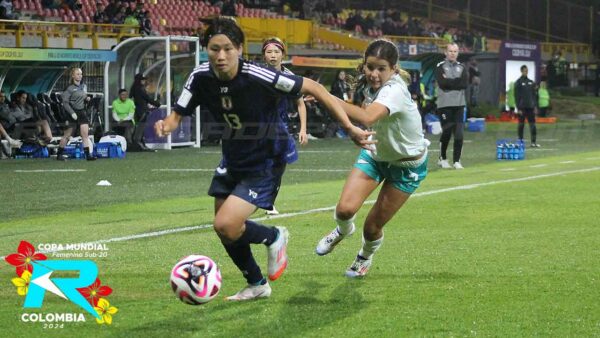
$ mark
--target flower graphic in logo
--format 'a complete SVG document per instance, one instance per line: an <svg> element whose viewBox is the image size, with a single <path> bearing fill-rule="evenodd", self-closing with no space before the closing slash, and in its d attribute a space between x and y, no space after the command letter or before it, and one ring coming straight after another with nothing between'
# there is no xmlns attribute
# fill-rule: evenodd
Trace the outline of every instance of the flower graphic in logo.
<svg viewBox="0 0 600 338"><path fill-rule="evenodd" d="M27 294L32 274L28 271L26 270L22 273L21 277L16 277L12 279L11 278L12 283L17 287L17 292L20 296L24 296Z"/></svg>
<svg viewBox="0 0 600 338"><path fill-rule="evenodd" d="M24 270L28 270L26 271L32 272L32 267L31 262L38 260L45 260L47 259L46 255L39 253L35 253L35 249L32 244L26 241L21 241L17 249L18 253L11 254L5 257L6 262L16 267L16 272L18 276L22 276Z"/></svg>
<svg viewBox="0 0 600 338"><path fill-rule="evenodd" d="M112 292L112 288L106 286L102 286L99 278L96 278L95 282L90 286L86 288L77 289L93 306L97 306L99 301L100 297L105 297L109 296Z"/></svg>
<svg viewBox="0 0 600 338"><path fill-rule="evenodd" d="M119 310L115 307L110 305L110 303L104 298L100 298L98 301L98 305L94 307L100 317L96 319L98 324L106 324L110 325L112 322L112 315L116 314Z"/></svg>

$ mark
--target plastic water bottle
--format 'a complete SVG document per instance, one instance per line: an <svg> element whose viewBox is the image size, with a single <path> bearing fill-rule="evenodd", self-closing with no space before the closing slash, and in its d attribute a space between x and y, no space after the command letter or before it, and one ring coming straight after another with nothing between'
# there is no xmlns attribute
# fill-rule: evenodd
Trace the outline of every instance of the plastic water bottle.
<svg viewBox="0 0 600 338"><path fill-rule="evenodd" d="M75 157L76 159L80 159L81 157L81 150L79 146L76 146L75 151Z"/></svg>
<svg viewBox="0 0 600 338"><path fill-rule="evenodd" d="M503 146L504 145L500 144L498 145L497 146L497 159L500 160L502 159Z"/></svg>

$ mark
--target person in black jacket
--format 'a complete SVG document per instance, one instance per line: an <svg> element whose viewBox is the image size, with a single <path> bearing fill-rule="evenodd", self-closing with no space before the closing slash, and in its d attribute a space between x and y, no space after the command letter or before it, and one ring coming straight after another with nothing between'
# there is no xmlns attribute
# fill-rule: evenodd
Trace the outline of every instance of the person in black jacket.
<svg viewBox="0 0 600 338"><path fill-rule="evenodd" d="M349 98L350 88L346 81L346 74L344 70L339 70L336 75L334 82L332 83L330 93L335 96L344 101L347 101Z"/></svg>
<svg viewBox="0 0 600 338"><path fill-rule="evenodd" d="M151 98L146 91L147 78L141 73L135 74L134 82L131 87L130 96L134 101L135 105L135 109L134 120L136 128L133 137L133 150L137 147L141 150L149 150L143 141L144 131L148 113L148 106L150 105L156 108L160 106L159 102Z"/></svg>
<svg viewBox="0 0 600 338"><path fill-rule="evenodd" d="M515 100L519 122L518 127L518 136L520 140L523 140L525 118L528 121L531 135L531 147L541 147L536 141L536 135L537 133L535 121L535 109L537 101L537 87L534 81L528 78L528 69L526 65L524 65L520 68L522 76L515 82Z"/></svg>

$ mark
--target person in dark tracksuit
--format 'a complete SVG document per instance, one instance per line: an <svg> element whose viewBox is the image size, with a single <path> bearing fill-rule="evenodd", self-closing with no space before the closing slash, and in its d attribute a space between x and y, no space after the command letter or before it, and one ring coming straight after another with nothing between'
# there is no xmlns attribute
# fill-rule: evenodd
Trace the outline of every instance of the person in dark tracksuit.
<svg viewBox="0 0 600 338"><path fill-rule="evenodd" d="M535 119L535 109L537 101L537 90L535 82L527 77L528 73L528 68L524 65L520 68L522 76L515 82L515 100L519 122L518 127L518 138L523 141L525 119L528 121L531 135L531 147L541 147L536 141L536 135L537 133Z"/></svg>
<svg viewBox="0 0 600 338"><path fill-rule="evenodd" d="M461 157L463 143L464 123L464 112L466 104L465 91L468 85L468 70L464 65L457 61L458 53L458 44L452 43L447 45L445 54L446 59L438 64L435 70L435 76L438 88L437 105L443 130L440 138L441 146L441 153L437 164L444 169L464 169L460 161ZM453 165L450 165L447 160L446 151L453 133L454 133L453 160Z"/></svg>
<svg viewBox="0 0 600 338"><path fill-rule="evenodd" d="M90 99L87 95L87 86L81 82L83 77L81 68L72 68L70 72L71 79L70 84L62 93L62 100L64 109L70 116L72 120L76 122L79 127L86 159L89 161L97 160L93 154L93 150L89 140L89 118L86 111L86 104ZM57 160L61 161L65 161L64 153L64 149L69 138L72 135L74 128L68 124L60 141L57 153Z"/></svg>
<svg viewBox="0 0 600 338"><path fill-rule="evenodd" d="M143 139L146 122L148 115L148 105L156 107L160 106L161 103L151 98L146 91L146 82L147 78L141 73L135 74L134 82L131 87L130 96L134 101L135 105L135 112L134 117L135 125L135 129L133 137L133 149L145 150L149 150L143 141Z"/></svg>

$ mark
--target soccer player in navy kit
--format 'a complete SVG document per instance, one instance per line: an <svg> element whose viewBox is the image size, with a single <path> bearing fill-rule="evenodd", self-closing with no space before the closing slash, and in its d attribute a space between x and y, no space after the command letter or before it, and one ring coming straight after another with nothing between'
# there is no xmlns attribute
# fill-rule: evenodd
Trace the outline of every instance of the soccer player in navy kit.
<svg viewBox="0 0 600 338"><path fill-rule="evenodd" d="M156 122L155 129L158 136L165 136L177 128L183 116L191 115L199 104L205 105L218 123L222 126L222 160L216 170L208 193L215 198L215 215L213 226L230 257L246 278L248 285L233 296L227 297L228 300L239 301L268 297L271 293L271 288L253 257L250 244L265 244L268 249L268 278L273 281L280 277L287 265L287 253L288 230L283 227L269 227L247 220L257 208L270 209L276 197L286 164L285 155L289 135L277 109L277 100L283 96L294 96L300 93L310 94L325 105L338 120L356 144L362 147L367 147L374 142L367 139L372 133L353 126L341 107L323 87L312 80L271 70L240 59L244 35L233 19L216 18L205 32L201 43L207 47L209 62L196 67L190 75L172 113L164 119Z"/></svg>
<svg viewBox="0 0 600 338"><path fill-rule="evenodd" d="M280 99L278 107L283 122L288 125L290 121L289 113L293 111L296 106L300 123L298 135L298 140L301 145L305 145L308 143L307 130L307 115L303 97L301 95L291 98L284 98ZM283 66L282 63L286 48L283 42L278 37L273 37L264 41L262 48L264 61L276 70L289 75L295 74ZM298 152L296 148L295 141L291 135L288 141L288 148L286 152L286 160L287 164L292 164L298 160ZM265 212L269 215L275 215L279 214L274 205L272 209Z"/></svg>

